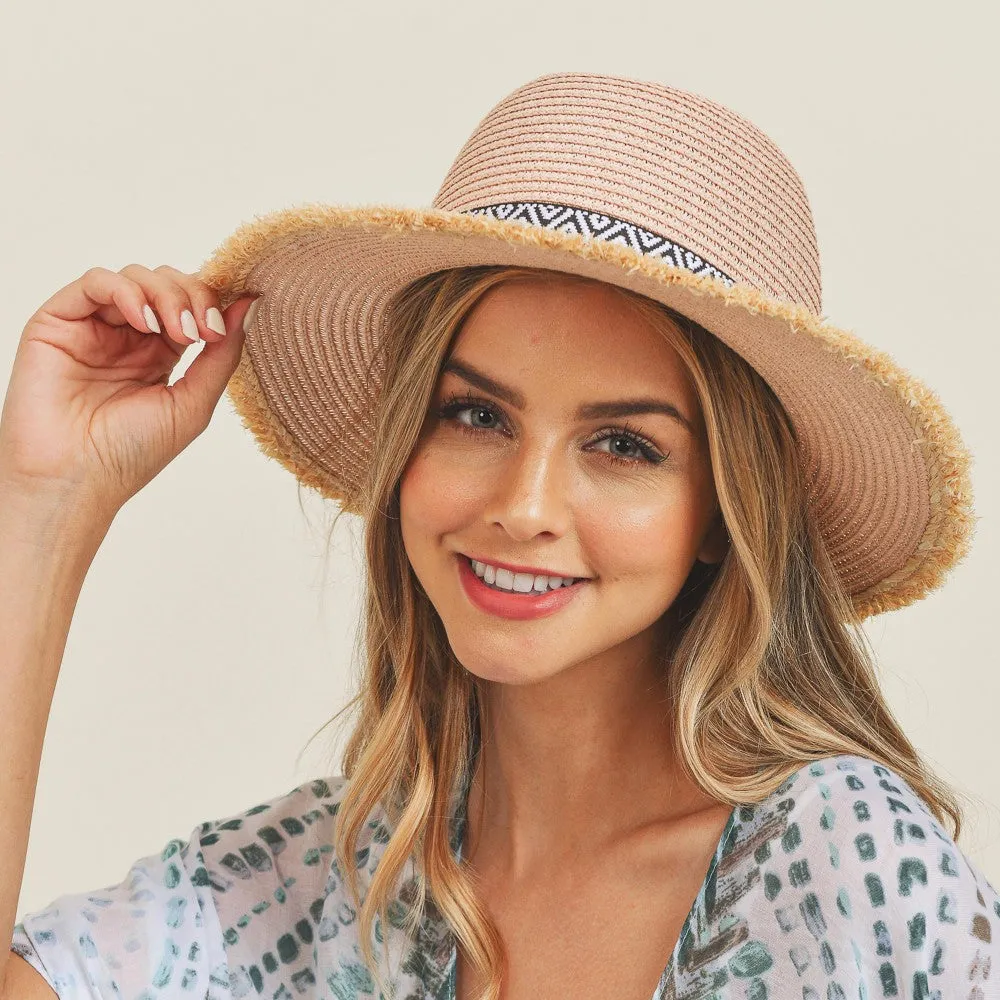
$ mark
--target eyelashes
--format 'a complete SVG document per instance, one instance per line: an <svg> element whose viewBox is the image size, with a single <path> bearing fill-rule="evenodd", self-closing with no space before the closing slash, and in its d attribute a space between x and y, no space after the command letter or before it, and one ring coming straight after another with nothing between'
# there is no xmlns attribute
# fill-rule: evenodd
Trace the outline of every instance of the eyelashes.
<svg viewBox="0 0 1000 1000"><path fill-rule="evenodd" d="M609 440L620 439L628 441L638 450L641 458L632 458L616 455L609 451L603 453L607 459L613 463L624 466L659 465L669 456L662 455L648 439L626 422L622 426L609 428L599 437L589 443L593 444ZM495 428L471 426L456 419L458 412L469 409L481 409L493 414L495 419L500 419L503 413L494 404L468 394L451 393L435 412L437 418L449 421L461 432L476 435L495 433Z"/></svg>

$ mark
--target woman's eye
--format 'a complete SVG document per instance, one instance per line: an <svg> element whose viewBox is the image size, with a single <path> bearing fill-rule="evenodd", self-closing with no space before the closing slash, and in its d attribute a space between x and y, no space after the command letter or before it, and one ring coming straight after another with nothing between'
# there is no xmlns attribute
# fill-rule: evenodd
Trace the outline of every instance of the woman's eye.
<svg viewBox="0 0 1000 1000"><path fill-rule="evenodd" d="M497 426L483 426L475 422L486 416L486 420L500 421L500 415L494 405L470 397L452 396L435 412L439 419L450 421L459 431L473 435L491 434L497 430ZM623 442L633 450L633 457L623 456L610 449L596 449L606 455L611 462L626 466L657 465L666 460L652 444L635 430L627 427L613 428L589 444L600 445L607 441L617 447ZM460 414L470 413L471 423L459 418Z"/></svg>
<svg viewBox="0 0 1000 1000"><path fill-rule="evenodd" d="M475 428L486 430L492 428L479 426L475 421L482 418L483 414L488 414L487 419L496 419L496 416L490 408L479 405L472 405L470 406L460 407L454 412L459 413L469 412L471 423L466 425Z"/></svg>
<svg viewBox="0 0 1000 1000"><path fill-rule="evenodd" d="M494 427L482 427L474 423L470 424L463 420L458 419L459 414L469 412L474 420L481 417L483 413L489 414L493 419L498 419L498 414L492 406L483 402L469 399L464 397L451 397L437 412L437 416L441 419L452 421L460 428L474 432L479 431L492 431Z"/></svg>
<svg viewBox="0 0 1000 1000"><path fill-rule="evenodd" d="M633 454L638 454L645 457L644 451L639 443L633 440L630 436L618 434L611 434L593 443L600 445L606 442L613 445L613 447L617 447L624 442L629 448L633 449ZM620 453L616 455L613 449L609 448L608 453L615 457L624 457Z"/></svg>

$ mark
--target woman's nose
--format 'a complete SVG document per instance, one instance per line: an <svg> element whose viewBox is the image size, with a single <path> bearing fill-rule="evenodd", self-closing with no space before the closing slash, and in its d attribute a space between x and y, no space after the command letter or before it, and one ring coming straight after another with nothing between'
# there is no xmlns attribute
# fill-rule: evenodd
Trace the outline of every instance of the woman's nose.
<svg viewBox="0 0 1000 1000"><path fill-rule="evenodd" d="M569 506L568 469L552 446L540 445L521 449L497 466L490 502L490 514L495 520L502 521L515 533L526 530L530 535L544 530L559 533L565 526Z"/></svg>

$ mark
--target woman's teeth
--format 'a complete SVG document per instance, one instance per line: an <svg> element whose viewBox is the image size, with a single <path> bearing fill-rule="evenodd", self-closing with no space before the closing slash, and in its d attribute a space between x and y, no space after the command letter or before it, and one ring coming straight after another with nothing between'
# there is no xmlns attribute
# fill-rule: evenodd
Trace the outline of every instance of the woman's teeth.
<svg viewBox="0 0 1000 1000"><path fill-rule="evenodd" d="M479 578L490 587L507 592L524 593L541 593L564 586L569 586L578 581L574 578L555 577L525 573L518 573L469 559L474 571Z"/></svg>

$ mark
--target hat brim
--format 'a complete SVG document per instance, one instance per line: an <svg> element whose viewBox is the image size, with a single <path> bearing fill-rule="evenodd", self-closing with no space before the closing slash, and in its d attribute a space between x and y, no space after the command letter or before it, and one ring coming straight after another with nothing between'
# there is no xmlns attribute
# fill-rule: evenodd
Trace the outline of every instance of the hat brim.
<svg viewBox="0 0 1000 1000"><path fill-rule="evenodd" d="M859 619L904 606L925 597L968 552L974 525L970 471L971 459L956 426L934 392L884 353L795 303L770 298L754 287L697 274L615 243L482 215L386 205L356 207L309 203L259 216L235 230L202 265L197 276L218 292L223 307L248 292L262 297L239 364L226 390L238 414L261 448L305 484L359 515L360 471L372 451L372 416L379 383L371 361L385 309L395 294L417 277L448 268L501 264L558 270L608 282L668 305L703 326L745 358L773 388L796 427L809 491L810 506Z"/></svg>

